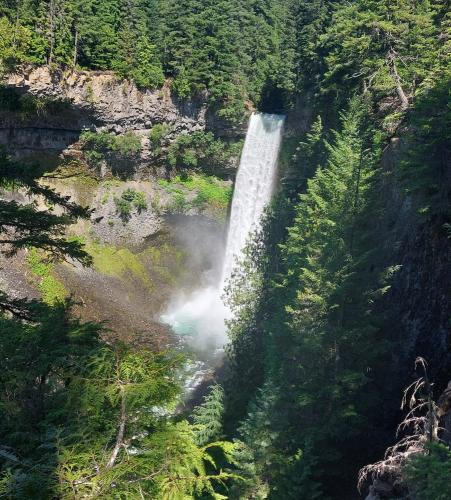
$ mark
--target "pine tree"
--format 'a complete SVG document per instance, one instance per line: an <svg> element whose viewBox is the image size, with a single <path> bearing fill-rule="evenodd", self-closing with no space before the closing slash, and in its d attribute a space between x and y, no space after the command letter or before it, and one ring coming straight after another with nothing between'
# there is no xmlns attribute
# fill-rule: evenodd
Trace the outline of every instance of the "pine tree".
<svg viewBox="0 0 451 500"><path fill-rule="evenodd" d="M193 412L193 419L195 426L195 431L196 441L198 445L202 446L210 442L219 440L222 436L222 422L224 410L223 404L224 392L220 385L214 385L209 392L204 398L202 404L196 407Z"/></svg>
<svg viewBox="0 0 451 500"><path fill-rule="evenodd" d="M325 74L324 86L334 90L346 80L355 85L365 92L370 90L378 96L390 94L396 96L400 109L406 109L417 86L433 68L436 60L434 55L437 48L436 28L433 22L433 12L428 1L415 3L408 0L395 3L383 0L368 0L350 4L338 5L330 28L322 37L322 45L328 52L326 58L327 70Z"/></svg>

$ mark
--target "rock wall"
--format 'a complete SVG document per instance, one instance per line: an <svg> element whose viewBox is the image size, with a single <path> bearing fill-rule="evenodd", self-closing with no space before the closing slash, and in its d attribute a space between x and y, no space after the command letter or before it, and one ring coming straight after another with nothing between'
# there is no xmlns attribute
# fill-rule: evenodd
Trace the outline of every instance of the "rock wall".
<svg viewBox="0 0 451 500"><path fill-rule="evenodd" d="M401 157L410 146L407 141L400 138L393 138L382 159L384 178L380 193L385 209L380 232L384 246L383 250L385 266L393 266L393 274L390 284L390 288L381 303L382 312L396 347L391 362L393 367L390 388L399 391L412 381L414 362L417 356L424 357L428 364L429 377L435 382L438 393L444 389L449 379L449 367L451 363L451 331L449 319L451 315L451 304L449 300L449 284L451 280L451 254L449 250L450 239L446 224L446 214L429 217L420 215L418 201L415 195L408 194L401 188L399 166ZM449 189L451 185L451 177L445 175L443 190Z"/></svg>
<svg viewBox="0 0 451 500"><path fill-rule="evenodd" d="M123 129L149 129L156 123L166 122L174 125L175 131L205 129L207 104L207 96L201 94L197 98L181 101L172 95L168 85L159 90L140 90L135 84L125 80L119 81L112 72L71 71L51 70L47 65L34 68L30 68L22 73L9 75L7 85L39 97L66 101L79 111L76 122L69 123L71 130L103 125L119 132ZM55 123L55 117L46 117L48 122Z"/></svg>
<svg viewBox="0 0 451 500"><path fill-rule="evenodd" d="M31 95L44 101L54 101L58 103L49 110L44 108L30 115L0 108L0 145L4 146L17 158L34 158L41 159L43 155L80 157L80 146L78 139L82 130L103 131L119 135L132 130L141 140L141 150L139 155L133 159L133 165L119 165L117 169L136 179L150 176L159 177L167 175L167 167L161 157L161 147L159 153L148 137L155 124L166 124L168 131L164 141L167 147L178 135L208 129L228 140L235 140L244 136L246 128L234 127L216 118L213 110L209 109L208 94L202 93L189 99L181 100L170 91L170 82L166 82L162 89L154 90L139 89L133 82L118 79L112 72L72 71L52 70L49 66L28 67L20 73L8 75L6 85L21 95ZM231 173L236 166L231 164Z"/></svg>

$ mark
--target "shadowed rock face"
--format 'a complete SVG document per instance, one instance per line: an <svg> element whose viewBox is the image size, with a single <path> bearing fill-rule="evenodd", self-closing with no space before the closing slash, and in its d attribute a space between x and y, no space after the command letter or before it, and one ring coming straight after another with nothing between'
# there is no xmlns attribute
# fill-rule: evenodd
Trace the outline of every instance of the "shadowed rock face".
<svg viewBox="0 0 451 500"><path fill-rule="evenodd" d="M133 83L118 80L113 73L53 71L44 66L30 69L20 74L11 74L6 82L8 86L19 94L33 96L47 102L54 102L50 109L43 109L31 114L16 112L14 108L0 111L0 143L17 159L37 159L57 163L59 157L81 157L79 137L82 130L102 130L115 134L120 134L131 130L141 138L141 150L131 162L111 161L102 173L106 175L108 169L114 173L129 176L166 175L164 165L158 171L158 158L153 149L148 135L155 124L166 123L170 131L167 138L168 143L181 133L188 133L205 129L206 99L205 94L183 102L172 96L168 86L158 90L140 90Z"/></svg>
<svg viewBox="0 0 451 500"><path fill-rule="evenodd" d="M112 72L81 72L53 70L45 66L35 68L31 67L19 74L10 74L7 81L8 88L17 94L35 97L52 104L49 109L44 107L31 114L15 111L13 106L8 110L0 110L0 143L17 159L41 159L44 155L47 161L57 163L59 157L79 158L82 154L79 137L82 130L103 131L117 135L132 131L141 139L141 149L132 160L110 157L100 173L102 177L110 173L126 178L167 177L169 168L165 161L165 152L172 141L179 135L208 129L229 140L235 140L244 136L245 128L233 127L217 118L213 110L208 108L208 96L205 92L183 101L171 93L169 81L159 90L140 89L133 83L126 80L118 80ZM155 124L164 124L166 128L164 143L157 146L151 142L149 135ZM233 159L221 175L232 176L236 168L236 163Z"/></svg>
<svg viewBox="0 0 451 500"><path fill-rule="evenodd" d="M47 65L35 68L30 68L26 73L10 75L7 82L10 86L39 97L66 101L81 111L77 120L78 128L101 125L113 125L118 131L122 128L145 129L156 123L166 122L174 125L175 130L199 130L205 128L206 95L202 94L189 100L181 101L172 95L167 85L159 90L140 90L134 84L126 80L119 81L112 72L72 72L52 71ZM56 118L49 117L51 122Z"/></svg>

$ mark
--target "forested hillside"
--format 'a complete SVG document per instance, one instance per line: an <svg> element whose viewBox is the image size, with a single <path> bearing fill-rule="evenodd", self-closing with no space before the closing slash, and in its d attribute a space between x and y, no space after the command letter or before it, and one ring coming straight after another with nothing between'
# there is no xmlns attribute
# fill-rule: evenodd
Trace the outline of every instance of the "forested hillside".
<svg viewBox="0 0 451 500"><path fill-rule="evenodd" d="M451 376L450 290L451 186L451 15L448 0L110 0L0 0L0 76L47 64L52 71L113 71L119 80L133 80L142 90L166 88L183 104L201 95L208 101L208 110L229 127L245 123L251 110L287 114L287 129L280 156L280 183L261 229L249 240L245 258L227 286L227 299L232 309L225 363L202 403L189 416L175 410L180 401L184 359L180 355L117 342L104 325L75 318L71 300L16 300L1 291L0 300L0 498L113 498L346 499L366 497L371 486L371 499L444 500L451 497L449 389L444 393ZM31 167L1 154L0 183L3 193L21 189L47 200L46 210L7 199L0 201L0 247L8 259L23 250L40 256L38 273L64 258L90 266L93 260L81 239L67 237L66 228L90 212L38 182L46 166ZM189 172L222 163L229 148L207 131L176 138L163 159L181 182L193 182ZM23 96L12 99L10 91L0 93L1 109L31 113ZM389 460L368 471L357 488L360 468L383 459L385 450L404 437L406 446L392 450ZM400 407L404 389L421 376L410 402L416 409L412 415ZM84 131L85 141L114 141L111 135ZM165 131L163 123L150 138L161 150ZM33 113L39 116L41 101L31 100ZM405 417L408 425L395 432ZM91 155L107 153L100 147Z"/></svg>
<svg viewBox="0 0 451 500"><path fill-rule="evenodd" d="M100 70L114 70L119 76L132 78L143 87L161 87L165 77L173 78L173 88L180 97L187 97L208 89L212 102L219 105L225 117L238 120L243 118L245 101L249 99L258 105L266 85L288 90L293 89L294 50L293 27L286 24L289 9L285 2L273 2L246 0L202 1L196 0L170 1L150 0L70 0L2 2L0 31L2 40L1 52L4 69L8 70L20 63L51 64L67 67Z"/></svg>

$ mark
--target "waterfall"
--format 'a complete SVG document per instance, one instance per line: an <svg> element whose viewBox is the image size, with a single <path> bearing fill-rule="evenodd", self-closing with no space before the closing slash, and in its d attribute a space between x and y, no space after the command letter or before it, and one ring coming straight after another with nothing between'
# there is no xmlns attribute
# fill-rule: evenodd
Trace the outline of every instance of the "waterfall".
<svg viewBox="0 0 451 500"><path fill-rule="evenodd" d="M216 278L215 282L207 281L203 287L185 296L181 293L179 297L175 297L168 309L162 316L162 320L171 326L176 333L209 364L222 357L222 348L227 341L225 321L231 314L224 304L221 297L225 284L232 274L235 263L241 259L249 234L258 228L265 208L270 201L277 173L277 159L281 141L284 115L254 113L251 117L236 179L221 279Z"/></svg>
<svg viewBox="0 0 451 500"><path fill-rule="evenodd" d="M252 231L258 229L264 209L270 201L276 176L278 154L280 146L284 116L272 114L254 113L251 117L236 179L234 192L221 283L221 291L226 281L231 276L235 262L240 260L247 240Z"/></svg>

